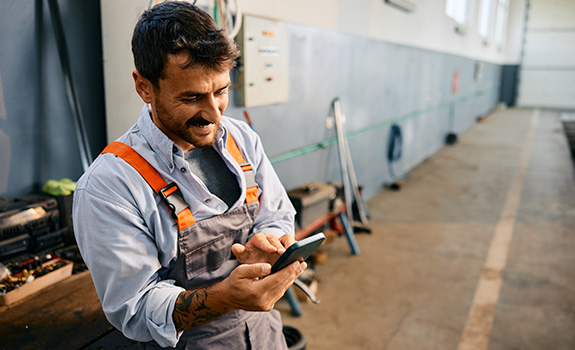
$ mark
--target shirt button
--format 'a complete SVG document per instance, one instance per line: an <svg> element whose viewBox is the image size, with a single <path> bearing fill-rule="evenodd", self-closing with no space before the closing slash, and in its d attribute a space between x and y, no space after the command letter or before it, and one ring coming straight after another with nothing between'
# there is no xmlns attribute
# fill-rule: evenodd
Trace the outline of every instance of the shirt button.
<svg viewBox="0 0 575 350"><path fill-rule="evenodd" d="M180 170L183 174L184 173L186 172L186 169L182 167Z"/></svg>
<svg viewBox="0 0 575 350"><path fill-rule="evenodd" d="M169 168L172 169L173 168L173 164L169 164Z"/></svg>
<svg viewBox="0 0 575 350"><path fill-rule="evenodd" d="M205 203L210 203L211 201L209 198L205 200Z"/></svg>

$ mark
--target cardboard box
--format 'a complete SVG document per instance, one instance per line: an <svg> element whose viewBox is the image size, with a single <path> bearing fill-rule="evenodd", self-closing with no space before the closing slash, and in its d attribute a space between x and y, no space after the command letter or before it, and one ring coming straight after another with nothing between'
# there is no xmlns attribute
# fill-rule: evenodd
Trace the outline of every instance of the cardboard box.
<svg viewBox="0 0 575 350"><path fill-rule="evenodd" d="M37 278L31 282L24 284L17 288L12 290L7 293L0 296L0 305L9 305L23 299L48 287L72 275L73 262L65 260L56 259L49 262L44 266L56 263L56 262L61 261L65 262L66 264L58 269Z"/></svg>

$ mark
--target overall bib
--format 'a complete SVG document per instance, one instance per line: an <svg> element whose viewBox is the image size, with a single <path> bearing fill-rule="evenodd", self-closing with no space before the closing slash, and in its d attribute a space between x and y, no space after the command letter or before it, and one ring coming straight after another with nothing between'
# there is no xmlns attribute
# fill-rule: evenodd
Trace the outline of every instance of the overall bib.
<svg viewBox="0 0 575 350"><path fill-rule="evenodd" d="M175 280L177 285L190 290L214 284L226 278L239 263L231 251L231 246L235 243L245 244L253 234L252 228L259 206L257 194L257 187L251 165L246 162L232 137L228 134L226 148L241 167L247 183L246 201L243 205L220 215L196 222L193 217L190 209L181 196L175 183L167 184L154 168L149 163L130 147L120 142L112 142L102 153L112 153L123 159L137 170L166 203L178 225L178 243L179 251L175 264L167 278ZM268 312L248 312L241 309L226 314L204 325L185 331L177 344L177 349L242 350L276 350L287 349L279 313L275 310ZM141 345L146 349L160 348L155 341Z"/></svg>

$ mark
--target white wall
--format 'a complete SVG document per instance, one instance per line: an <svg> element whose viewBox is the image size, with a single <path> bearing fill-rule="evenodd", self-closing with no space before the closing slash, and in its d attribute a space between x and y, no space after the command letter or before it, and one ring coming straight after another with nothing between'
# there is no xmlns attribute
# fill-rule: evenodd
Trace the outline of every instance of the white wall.
<svg viewBox="0 0 575 350"><path fill-rule="evenodd" d="M362 36L447 53L498 64L518 64L520 57L525 4L526 0L511 0L510 17L506 47L498 48L491 39L486 45L476 30L476 17L464 34L457 34L454 29L456 22L445 15L445 0L412 0L417 7L413 12L407 13L390 6L382 0L238 0L243 13L265 17ZM101 0L103 48L105 75L106 105L108 140L111 141L123 133L135 120L134 112L143 104L134 91L131 73L133 66L130 48L130 41L133 28L141 12L147 8L152 1L148 0ZM197 6L212 6L213 0L197 0ZM479 0L471 0L478 8Z"/></svg>
<svg viewBox="0 0 575 350"><path fill-rule="evenodd" d="M317 0L313 1L303 0L239 0L244 13L275 18L301 24L335 30L358 35L462 56L494 63L519 63L526 0L511 0L508 39L513 40L504 47L500 48L496 46L493 40L488 40L486 45L476 28L479 0L471 1L476 9L475 16L465 34L461 35L455 32L456 22L445 14L445 0L412 0L416 7L413 12L407 13L389 5L383 0ZM209 3L205 0L197 3Z"/></svg>
<svg viewBox="0 0 575 350"><path fill-rule="evenodd" d="M524 51L520 72L518 102L518 106L529 107L541 107L567 109L575 109L575 0L530 0L529 13L526 29Z"/></svg>
<svg viewBox="0 0 575 350"><path fill-rule="evenodd" d="M106 104L106 125L108 142L112 141L124 133L138 118L134 111L139 111L143 103L135 91L134 85L131 75L134 67L131 50L131 37L134 27L143 11L148 8L149 0L124 0L120 1L108 0L101 0L102 36L104 71L104 81Z"/></svg>
<svg viewBox="0 0 575 350"><path fill-rule="evenodd" d="M505 58L503 63L508 64L518 64L521 60L522 49L524 37L526 15L527 9L527 0L511 0L509 10L508 29L506 39Z"/></svg>

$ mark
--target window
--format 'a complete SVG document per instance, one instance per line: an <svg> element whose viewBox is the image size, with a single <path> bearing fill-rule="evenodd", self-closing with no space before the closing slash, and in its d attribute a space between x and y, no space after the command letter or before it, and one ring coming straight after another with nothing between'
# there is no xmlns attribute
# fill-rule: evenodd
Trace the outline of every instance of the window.
<svg viewBox="0 0 575 350"><path fill-rule="evenodd" d="M503 46L505 43L505 37L507 29L508 13L509 4L509 0L498 0L497 7L497 13L495 25L495 41L498 46Z"/></svg>
<svg viewBox="0 0 575 350"><path fill-rule="evenodd" d="M480 2L478 22L478 28L479 34L483 37L487 39L491 37L492 33L493 23L493 17L495 7L494 4L494 0L481 0Z"/></svg>
<svg viewBox="0 0 575 350"><path fill-rule="evenodd" d="M447 15L452 18L459 23L463 25L469 25L469 21L470 17L472 0L446 0L446 7L445 11Z"/></svg>

